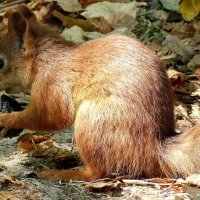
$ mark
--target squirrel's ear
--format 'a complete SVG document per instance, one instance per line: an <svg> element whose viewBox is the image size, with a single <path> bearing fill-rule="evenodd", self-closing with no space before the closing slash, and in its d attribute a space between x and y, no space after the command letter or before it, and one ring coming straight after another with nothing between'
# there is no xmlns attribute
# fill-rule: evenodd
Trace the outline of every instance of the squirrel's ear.
<svg viewBox="0 0 200 200"><path fill-rule="evenodd" d="M30 47L32 43L35 39L36 34L35 33L31 27L32 21L28 20L29 19L24 18L24 16L17 11L13 13L12 13L8 20L8 35L7 33L9 40L13 43L13 47L17 50L19 50L27 53L29 48L30 49L31 49Z"/></svg>
<svg viewBox="0 0 200 200"><path fill-rule="evenodd" d="M28 20L32 20L36 21L36 17L35 14L25 5L23 4L17 7L17 12L19 12L24 18Z"/></svg>
<svg viewBox="0 0 200 200"><path fill-rule="evenodd" d="M11 39L21 38L24 34L26 30L27 26L27 23L23 16L17 12L13 12L15 13L12 13L8 20L8 35L10 38Z"/></svg>

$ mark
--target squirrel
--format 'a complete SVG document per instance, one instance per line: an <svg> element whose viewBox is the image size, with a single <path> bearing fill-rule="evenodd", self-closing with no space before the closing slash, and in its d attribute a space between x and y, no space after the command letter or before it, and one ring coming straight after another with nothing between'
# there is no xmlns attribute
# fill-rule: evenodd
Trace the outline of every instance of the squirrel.
<svg viewBox="0 0 200 200"><path fill-rule="evenodd" d="M178 135L175 131L174 108L171 87L164 65L160 60L156 53L136 39L120 35L112 35L89 41L83 44L76 45L64 40L54 28L37 21L33 12L24 5L20 5L9 17L7 34L2 37L0 43L0 90L4 90L8 93L25 92L30 92L31 98L30 102L23 111L0 114L0 126L4 127L0 136L4 136L9 129L25 128L39 131L41 130L50 131L63 129L74 125L74 133L75 141L79 151L80 157L85 165L84 169L79 171L69 170L52 170L39 172L39 176L56 180L62 179L93 180L106 177L110 177L114 174L119 175L127 175L133 178L144 177L183 177L195 173L200 173L200 125L197 125L188 132Z"/></svg>

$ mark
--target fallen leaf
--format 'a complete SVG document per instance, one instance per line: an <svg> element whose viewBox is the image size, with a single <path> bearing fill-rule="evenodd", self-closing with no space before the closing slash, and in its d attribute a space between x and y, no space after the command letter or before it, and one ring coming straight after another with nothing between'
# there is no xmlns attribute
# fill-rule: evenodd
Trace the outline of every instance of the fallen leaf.
<svg viewBox="0 0 200 200"><path fill-rule="evenodd" d="M91 5L86 8L85 10L81 15L88 19L98 18L100 17L104 17L104 18L107 22L109 24L114 28L124 27L128 27L131 30L133 30L135 26L136 20L137 6L136 2L124 3L118 3L104 2L100 2Z"/></svg>
<svg viewBox="0 0 200 200"><path fill-rule="evenodd" d="M4 175L4 176L0 178L0 189L2 189L8 187L10 185L18 187L24 186L24 182L20 181L19 181L10 175Z"/></svg>
<svg viewBox="0 0 200 200"><path fill-rule="evenodd" d="M182 15L183 19L187 21L190 21L199 14L200 10L200 4L199 0L182 0L180 4L179 11Z"/></svg>
<svg viewBox="0 0 200 200"><path fill-rule="evenodd" d="M65 28L61 35L65 40L75 42L73 43L79 44L83 43L85 41L84 34L85 33L81 27L75 25L75 26L70 27L72 28Z"/></svg>
<svg viewBox="0 0 200 200"><path fill-rule="evenodd" d="M187 65L187 66L191 68L195 68L196 66L200 66L200 55L198 54L194 56Z"/></svg>
<svg viewBox="0 0 200 200"><path fill-rule="evenodd" d="M181 0L159 0L164 8L171 11L178 11L179 5L179 1Z"/></svg>
<svg viewBox="0 0 200 200"><path fill-rule="evenodd" d="M174 90L182 84L187 78L187 76L186 76L182 73L172 69L168 69L167 72L169 78L172 86Z"/></svg>
<svg viewBox="0 0 200 200"><path fill-rule="evenodd" d="M37 10L35 9L34 8L34 13L36 17L39 22L45 22L46 18L49 18L46 16L50 15L49 13L53 10L54 6L54 3L52 2L48 3L47 3L40 6Z"/></svg>
<svg viewBox="0 0 200 200"><path fill-rule="evenodd" d="M68 41L72 41L73 43L80 44L88 40L102 38L100 37L105 37L107 35L116 34L120 34L127 35L127 36L135 38L136 37L128 28L124 27L115 29L111 32L106 34L104 34L97 32L92 32L82 31L84 30L80 27L78 26L74 26L70 28L65 28L61 35L64 38Z"/></svg>
<svg viewBox="0 0 200 200"><path fill-rule="evenodd" d="M166 38L164 42L162 43L165 45L173 52L179 55L185 59L186 60L193 56L194 54L194 50L188 46L186 46L184 42L176 37L169 34Z"/></svg>
<svg viewBox="0 0 200 200"><path fill-rule="evenodd" d="M26 135L22 135L18 140L18 149L23 153L27 153L32 156L37 157L45 157L50 159L55 162L59 162L65 160L73 160L74 158L73 154L65 149L59 147L53 140L53 134L42 135L24 134Z"/></svg>
<svg viewBox="0 0 200 200"><path fill-rule="evenodd" d="M156 10L148 15L150 15L150 16L158 20L163 20L161 21L166 22L167 18L168 20L169 13L163 10Z"/></svg>
<svg viewBox="0 0 200 200"><path fill-rule="evenodd" d="M67 0L69 1L65 0L53 0L65 11L72 12L76 12L81 10L81 8L82 10L81 5L78 0ZM50 0L45 0L48 2L53 2Z"/></svg>
<svg viewBox="0 0 200 200"><path fill-rule="evenodd" d="M193 25L193 23L179 22L181 23L174 23L175 27L174 25L170 33L171 34L178 37L179 39L182 38L192 37L196 31Z"/></svg>

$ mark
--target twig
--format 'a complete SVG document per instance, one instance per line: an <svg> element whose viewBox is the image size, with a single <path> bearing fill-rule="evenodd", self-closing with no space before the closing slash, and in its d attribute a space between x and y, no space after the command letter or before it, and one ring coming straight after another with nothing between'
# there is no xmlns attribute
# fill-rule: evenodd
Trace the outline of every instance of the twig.
<svg viewBox="0 0 200 200"><path fill-rule="evenodd" d="M8 7L11 7L17 4L23 3L27 0L18 0L4 4L0 5L0 12L4 12Z"/></svg>

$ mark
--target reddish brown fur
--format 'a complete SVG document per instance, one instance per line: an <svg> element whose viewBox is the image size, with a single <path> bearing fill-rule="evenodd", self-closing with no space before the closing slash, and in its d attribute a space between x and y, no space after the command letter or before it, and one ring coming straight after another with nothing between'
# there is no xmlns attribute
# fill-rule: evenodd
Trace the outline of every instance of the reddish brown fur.
<svg viewBox="0 0 200 200"><path fill-rule="evenodd" d="M17 11L21 17L19 23L10 17L8 34L0 41L0 56L8 60L8 64L0 73L0 89L10 92L27 91L31 92L31 102L23 112L0 114L0 125L5 127L4 132L11 128L26 128L36 130L57 130L68 127L74 123L76 143L79 149L80 156L86 165L87 170L80 172L62 171L58 173L52 172L42 172L40 176L55 178L92 180L98 178L107 177L114 173L121 175L127 174L133 177L143 176L147 177L164 176L183 176L200 172L199 140L200 134L197 127L189 133L175 137L174 124L173 104L168 77L162 64L155 53L138 41L124 36L111 36L91 41L79 46L73 46L60 37L58 33L48 26L37 23L35 18L26 7L22 6ZM14 48L20 37L19 30L21 30L23 42L23 49ZM18 27L25 22L26 26L25 34L22 31L25 29ZM188 162L184 167L180 167L185 158ZM176 152L182 157L176 160ZM183 154L188 152L188 156Z"/></svg>

